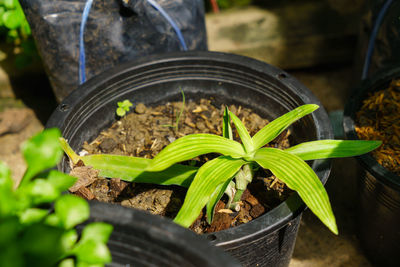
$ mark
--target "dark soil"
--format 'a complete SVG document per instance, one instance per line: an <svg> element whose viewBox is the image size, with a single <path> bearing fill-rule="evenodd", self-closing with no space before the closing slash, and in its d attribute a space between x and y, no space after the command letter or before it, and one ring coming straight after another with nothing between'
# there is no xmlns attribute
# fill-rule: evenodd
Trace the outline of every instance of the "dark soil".
<svg viewBox="0 0 400 267"><path fill-rule="evenodd" d="M178 138L188 134L197 133L209 133L222 135L222 119L224 107L215 107L210 100L201 99L199 103L191 102L184 104L184 111L179 121L178 129L175 127L176 117L182 108L182 102L175 102L152 108L139 103L132 112L115 123L108 129L104 131L90 144L85 142L81 153L90 154L102 153L137 156L149 158L153 157L164 147ZM146 210L152 213L173 218L179 210L185 197L186 189L176 186L164 186L124 182L119 179L106 179L97 177L98 172L87 166L75 166L70 174L80 178L79 183L69 190L87 199L96 199L100 201L116 203L126 206ZM235 212L225 209L224 196L217 206L213 222L210 226L206 221L204 211L190 228L198 233L213 232L221 230L248 222L272 209L287 198L291 192L286 186L270 173L259 169L255 174L252 182L242 196L241 208L239 212ZM269 122L246 108L232 106L228 108L243 121L252 136ZM273 147L284 148L289 147L289 131L285 131L268 145ZM195 159L199 166L207 160L216 156L214 155L206 155ZM235 139L239 140L237 135L234 131Z"/></svg>

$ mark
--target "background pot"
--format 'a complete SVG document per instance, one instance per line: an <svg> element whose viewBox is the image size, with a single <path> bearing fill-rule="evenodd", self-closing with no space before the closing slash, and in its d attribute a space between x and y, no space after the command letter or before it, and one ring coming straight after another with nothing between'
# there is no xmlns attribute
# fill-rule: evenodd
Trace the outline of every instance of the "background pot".
<svg viewBox="0 0 400 267"><path fill-rule="evenodd" d="M115 205L93 201L90 203L91 211L90 221L97 221L106 222L112 224L114 228L108 243L112 256L113 261L109 266L164 266L168 267L183 266L196 266L200 267L207 266L212 267L229 266L240 267L239 263L228 255L222 250L214 247L204 240L200 239L191 231L181 227L169 220L138 210L123 207L119 205Z"/></svg>
<svg viewBox="0 0 400 267"><path fill-rule="evenodd" d="M188 52L184 53L175 53L159 56L153 56L123 65L96 77L84 84L63 101L48 121L47 127L59 127L73 149L78 150L85 140L92 140L104 129L110 126L115 120L115 111L118 101L129 99L134 103L141 102L153 106L168 102L181 100L181 88L185 93L186 99L196 100L202 97L212 97L215 104L235 104L250 108L261 116L271 119L279 116L303 104L310 103L321 104L311 92L296 80L286 73L265 63L245 57L229 54L210 52ZM293 251L301 214L305 207L297 194L293 194L290 198L268 213L246 224L230 229L207 235L208 239L232 254L246 266L288 266ZM322 108L292 125L292 131L295 142L311 140L334 138L326 111ZM326 160L313 161L312 166L324 184L327 180L330 170L330 162ZM69 171L65 157L58 168L63 171Z"/></svg>
<svg viewBox="0 0 400 267"><path fill-rule="evenodd" d="M376 161L370 153L357 157L363 171L358 176L357 230L361 245L371 260L372 261L383 266L398 266L399 262L398 255L400 248L400 177L386 169ZM364 81L349 100L345 107L343 124L347 139L357 140L358 136L355 130L356 112L360 110L363 100L367 97L368 93L388 88L390 83L393 78L400 78L400 67L383 70L377 73L369 79Z"/></svg>

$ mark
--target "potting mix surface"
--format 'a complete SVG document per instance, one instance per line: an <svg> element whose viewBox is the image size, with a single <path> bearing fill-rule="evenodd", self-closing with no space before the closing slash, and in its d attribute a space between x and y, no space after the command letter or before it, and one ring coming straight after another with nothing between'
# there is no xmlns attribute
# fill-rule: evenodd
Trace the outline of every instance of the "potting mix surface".
<svg viewBox="0 0 400 267"><path fill-rule="evenodd" d="M207 133L222 135L222 120L224 108L213 105L212 100L202 99L198 102L174 102L155 107L148 107L140 103L136 105L134 111L113 124L110 128L102 132L95 140L90 143L84 142L82 153L97 154L101 153L108 154L128 155L148 158L152 158L164 147L178 138L188 134L199 133ZM119 203L124 206L146 210L152 213L172 218L176 216L184 200L186 189L178 186L164 186L126 182L119 179L106 179L98 177L98 172L88 166L74 166L70 174L80 178L70 191L87 199L95 199L106 202ZM254 173L254 179L242 196L241 208L239 212L235 212L225 209L225 197L217 204L215 216L211 225L206 222L206 215L203 211L190 228L197 233L215 232L248 222L270 210L286 199L292 191L269 172L260 169ZM230 105L229 110L237 115L244 123L250 134L253 135L269 122L249 109ZM268 145L283 149L289 147L290 131L285 131ZM217 155L209 154L194 159L186 163L199 166ZM176 119L182 109L182 104L184 108L179 120L178 127L176 127ZM238 141L238 136L233 128L234 137Z"/></svg>
<svg viewBox="0 0 400 267"><path fill-rule="evenodd" d="M369 95L363 102L363 104L360 110L357 114L357 122L356 131L360 139L367 140L382 140L383 144L377 149L371 152L375 159L384 167L390 171L400 176L400 79L393 80L388 88L377 91Z"/></svg>

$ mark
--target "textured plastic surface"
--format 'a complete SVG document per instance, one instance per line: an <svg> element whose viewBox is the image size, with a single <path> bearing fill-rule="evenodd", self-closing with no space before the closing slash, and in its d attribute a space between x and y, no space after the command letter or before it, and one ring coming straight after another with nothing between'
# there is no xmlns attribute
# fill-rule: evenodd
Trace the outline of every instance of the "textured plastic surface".
<svg viewBox="0 0 400 267"><path fill-rule="evenodd" d="M321 108L291 126L294 142L333 138L333 134L327 113L313 94L295 79L285 72L260 61L236 55L212 52L183 52L159 56L153 56L120 66L94 78L83 85L64 100L53 114L48 122L46 127L59 127L65 138L69 140L73 149L79 149L85 140L93 140L99 133L115 121L115 109L119 100L128 99L135 104L141 102L152 106L181 99L180 89L184 91L187 101L207 97L213 98L213 104L234 104L250 107L259 114L271 120L302 104L311 103L319 104ZM244 225L208 235L207 238L233 255L245 266L287 266L292 254L301 213L305 207L297 194L293 194L290 198L268 213ZM312 166L324 184L327 180L330 170L330 161L326 160L313 161ZM63 171L69 170L65 158L58 168Z"/></svg>
<svg viewBox="0 0 400 267"><path fill-rule="evenodd" d="M356 158L364 170L358 178L358 196L357 223L358 235L361 245L371 260L380 266L399 266L400 236L400 177L384 168L373 158L371 154L367 154ZM390 68L379 72L372 76L371 79L365 80L349 100L345 107L343 124L347 139L358 139L355 129L356 112L361 108L362 102L370 92L387 88L393 78L400 78L400 68Z"/></svg>
<svg viewBox="0 0 400 267"><path fill-rule="evenodd" d="M86 61L86 75L88 79L103 71L121 63L151 54L173 51L179 51L181 47L175 31L162 15L145 0L128 1L113 0L111 1L94 1L85 27L84 38ZM82 14L86 0L55 1L51 0L20 0L21 5L31 26L33 35L44 64L45 69L57 98L60 101L79 85L78 73L79 61L79 37ZM207 42L204 15L204 0L163 0L158 2L179 27L189 50L207 50Z"/></svg>
<svg viewBox="0 0 400 267"><path fill-rule="evenodd" d="M97 202L91 202L91 221L101 221L113 224L114 229L109 240L108 245L111 251L113 261L109 266L117 267L136 266L140 267L144 266L171 267L181 266L196 267L215 267L228 266L237 267L241 266L239 263L221 249L215 247L205 240L200 239L192 232L173 223L172 221L137 210L123 207L119 205L115 205Z"/></svg>

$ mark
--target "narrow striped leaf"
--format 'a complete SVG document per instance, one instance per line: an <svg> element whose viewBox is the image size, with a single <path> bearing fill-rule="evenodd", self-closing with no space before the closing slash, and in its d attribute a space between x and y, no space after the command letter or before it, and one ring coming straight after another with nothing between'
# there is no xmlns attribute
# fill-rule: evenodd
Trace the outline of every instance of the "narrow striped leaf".
<svg viewBox="0 0 400 267"><path fill-rule="evenodd" d="M349 157L353 156L357 156L362 154L367 153L379 147L383 143L380 141L352 140L320 140L318 141L314 141L302 143L298 145L289 148L285 150L285 151L298 156L299 157L304 160L311 160L329 158Z"/></svg>
<svg viewBox="0 0 400 267"><path fill-rule="evenodd" d="M226 190L226 189L232 180L234 178L232 177L229 179L224 183L219 184L215 189L213 194L211 196L209 201L206 206L207 216L207 221L210 225L212 222L215 210L215 208L217 204L224 194Z"/></svg>
<svg viewBox="0 0 400 267"><path fill-rule="evenodd" d="M242 145L237 142L220 136L209 134L191 134L178 139L163 149L152 161L146 171L160 171L165 169L176 163L194 158L200 155L211 153L217 153L235 158L242 157L245 153Z"/></svg>
<svg viewBox="0 0 400 267"><path fill-rule="evenodd" d="M211 197L215 190L215 188L224 183L235 175L235 174L245 162L240 159L236 159L226 156L221 156L205 163L202 167L200 167L193 181L188 190L182 207L174 220L177 223L184 227L189 227L196 219L199 215L203 207L209 202Z"/></svg>
<svg viewBox="0 0 400 267"><path fill-rule="evenodd" d="M222 124L223 137L233 140L232 128L231 125L230 120L229 111L227 107L226 106L224 111L223 118L223 126Z"/></svg>
<svg viewBox="0 0 400 267"><path fill-rule="evenodd" d="M302 159L294 155L278 149L272 148L262 148L257 151L254 158L263 168L268 169L291 189L297 191L297 192L304 202L310 209L333 233L338 234L338 231L336 223L326 190L310 166L305 163Z"/></svg>
<svg viewBox="0 0 400 267"><path fill-rule="evenodd" d="M81 159L86 166L91 166L95 169L100 171L99 175L103 177L112 178L119 178L126 181L133 182L150 183L164 185L177 185L185 187L188 187L193 179L198 168L177 164L159 172L146 172L145 170L151 162L151 159L117 155L101 154L82 156L78 156L69 145L65 139L60 138L61 145L64 151L75 164Z"/></svg>
<svg viewBox="0 0 400 267"><path fill-rule="evenodd" d="M131 182L148 183L164 185L177 185L185 187L188 187L192 181L198 169L199 168L177 164L173 165L162 171L156 172L149 172L145 170L150 163L151 159L127 156L103 154L96 154L80 157L86 166L91 166L95 169L100 171L99 175L103 177L112 178L119 178L123 180Z"/></svg>
<svg viewBox="0 0 400 267"><path fill-rule="evenodd" d="M230 112L229 113L229 114L232 120L243 144L247 153L249 153L253 151L254 150L253 145L253 141L249 133L243 123L234 113Z"/></svg>
<svg viewBox="0 0 400 267"><path fill-rule="evenodd" d="M303 105L285 114L274 120L268 124L253 136L253 141L254 149L258 149L265 145L271 141L275 138L294 122L307 115L319 108L319 106L314 104L306 104L308 105Z"/></svg>

